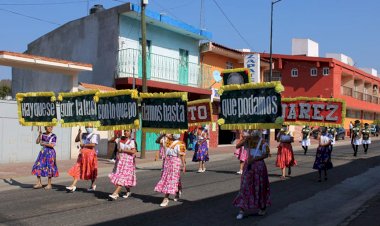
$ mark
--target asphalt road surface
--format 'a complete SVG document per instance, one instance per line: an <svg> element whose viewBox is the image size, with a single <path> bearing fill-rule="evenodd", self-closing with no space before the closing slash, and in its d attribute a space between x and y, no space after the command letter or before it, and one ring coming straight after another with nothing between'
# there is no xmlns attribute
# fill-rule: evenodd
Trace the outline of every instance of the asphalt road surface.
<svg viewBox="0 0 380 226"><path fill-rule="evenodd" d="M380 141L375 141L370 147L369 153L365 156L361 147L357 158L352 156L352 150L350 145L335 147L333 153L333 160L334 168L329 171L328 181L317 182L317 172L312 169L315 156L315 148L310 150L306 156L300 151L296 151L295 155L298 165L293 168L291 178L283 181L279 180L280 170L274 166L276 155L266 160L271 183L271 190L272 206L268 208L267 216L261 217L252 212L241 221L235 219L238 209L234 208L231 204L239 189L240 183L240 176L234 173L238 170L238 161L230 154L210 156L211 162L206 163L207 171L203 173L196 173L197 164L189 164L188 171L182 177L184 188L182 197L178 202L170 201L168 207L158 207L162 200L162 195L153 191L154 186L158 182L161 172L158 164L140 167L137 173L137 186L132 189L132 196L127 199L120 198L115 201L108 201L108 195L113 192L114 188L107 177L98 178L97 185L97 191L90 193L84 189L89 186L89 182L79 182L75 193L66 193L65 188L71 181L57 183L51 191L31 189L32 184L15 183L22 188L0 192L0 224L5 225L163 225L269 225L343 225L361 205L369 200L380 191L380 183L378 170L380 163Z"/></svg>

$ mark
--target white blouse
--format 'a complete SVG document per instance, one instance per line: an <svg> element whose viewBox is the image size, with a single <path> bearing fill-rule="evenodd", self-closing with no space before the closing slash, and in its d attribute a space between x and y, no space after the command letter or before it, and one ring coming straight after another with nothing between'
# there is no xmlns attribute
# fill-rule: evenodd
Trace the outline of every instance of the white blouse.
<svg viewBox="0 0 380 226"><path fill-rule="evenodd" d="M177 145L181 143L178 141L174 141L170 146L166 148L166 156L170 156L177 157L180 155L180 145Z"/></svg>
<svg viewBox="0 0 380 226"><path fill-rule="evenodd" d="M125 143L119 142L118 145L118 149L120 149L124 151L127 150L135 149L135 144L134 140L130 139L128 139Z"/></svg>

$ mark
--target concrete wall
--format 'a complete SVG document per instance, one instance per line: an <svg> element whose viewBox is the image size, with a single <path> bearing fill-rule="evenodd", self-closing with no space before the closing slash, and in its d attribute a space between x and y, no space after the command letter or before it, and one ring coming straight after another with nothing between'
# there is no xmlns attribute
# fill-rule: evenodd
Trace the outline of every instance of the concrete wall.
<svg viewBox="0 0 380 226"><path fill-rule="evenodd" d="M104 11L76 20L72 21L41 37L29 44L26 53L36 55L86 63L93 64L93 71L80 73L78 78L79 82L85 82L99 84L109 86L113 86L114 82L114 76L116 72L116 55L118 47L118 15L115 9ZM13 95L19 92L42 91L53 91L57 92L64 91L66 92L71 90L72 86L71 78L65 75L18 69L14 68L12 74L12 87Z"/></svg>
<svg viewBox="0 0 380 226"><path fill-rule="evenodd" d="M168 57L179 59L179 49L189 50L189 62L194 63L199 63L199 40L164 29L151 24L147 24L147 40L151 40L151 53L161 55ZM140 24L141 22L135 19L129 17L120 15L120 31L119 44L122 49L128 48L135 49L140 49L139 40L141 37Z"/></svg>

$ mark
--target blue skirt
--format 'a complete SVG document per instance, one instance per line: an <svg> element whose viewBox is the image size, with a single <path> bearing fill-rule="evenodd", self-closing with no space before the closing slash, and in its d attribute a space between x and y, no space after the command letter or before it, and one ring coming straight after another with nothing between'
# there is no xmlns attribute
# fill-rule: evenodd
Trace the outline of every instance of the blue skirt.
<svg viewBox="0 0 380 226"><path fill-rule="evenodd" d="M313 167L313 169L319 170L326 169L326 170L329 169L333 168L333 166L331 160L331 151L329 146L324 146L326 147L318 147L315 160Z"/></svg>
<svg viewBox="0 0 380 226"><path fill-rule="evenodd" d="M59 176L58 169L56 162L56 153L54 149L52 148L44 147L39 153L39 154L32 169L32 174L37 176L44 177L57 177Z"/></svg>
<svg viewBox="0 0 380 226"><path fill-rule="evenodd" d="M192 161L194 162L205 161L209 161L208 151L207 142L204 142L200 145L197 143L195 147L195 150Z"/></svg>

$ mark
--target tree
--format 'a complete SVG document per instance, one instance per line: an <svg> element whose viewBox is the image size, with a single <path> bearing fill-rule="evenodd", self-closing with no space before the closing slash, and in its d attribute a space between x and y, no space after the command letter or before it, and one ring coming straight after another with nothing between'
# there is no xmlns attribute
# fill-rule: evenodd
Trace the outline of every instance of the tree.
<svg viewBox="0 0 380 226"><path fill-rule="evenodd" d="M6 85L2 85L1 87L0 85L0 98L2 99L9 95L11 95L11 87Z"/></svg>

